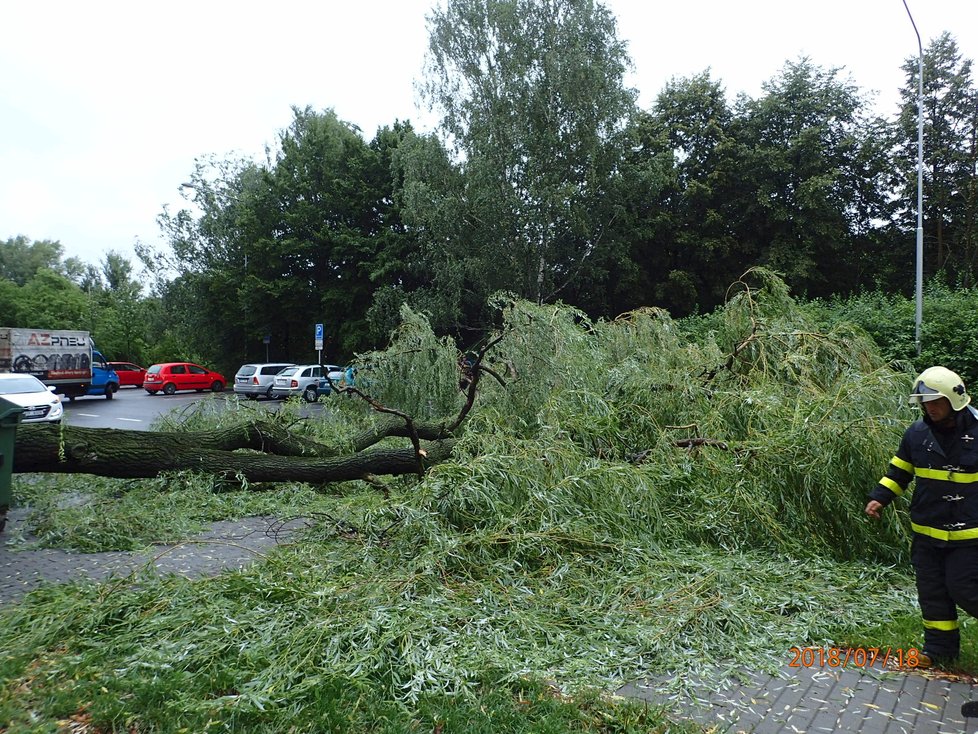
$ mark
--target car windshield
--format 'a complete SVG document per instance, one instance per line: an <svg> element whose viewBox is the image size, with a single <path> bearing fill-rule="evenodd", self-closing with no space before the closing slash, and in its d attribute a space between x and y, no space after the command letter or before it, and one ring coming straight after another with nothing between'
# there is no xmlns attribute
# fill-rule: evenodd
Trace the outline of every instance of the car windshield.
<svg viewBox="0 0 978 734"><path fill-rule="evenodd" d="M245 377L250 376L255 374L256 370L256 365L244 365L237 371L237 376Z"/></svg>
<svg viewBox="0 0 978 734"><path fill-rule="evenodd" d="M25 376L0 380L0 394L11 394L41 392L47 391L45 385L32 376Z"/></svg>
<svg viewBox="0 0 978 734"><path fill-rule="evenodd" d="M278 376L290 376L296 373L299 368L297 367L290 367L285 369L278 373Z"/></svg>
<svg viewBox="0 0 978 734"><path fill-rule="evenodd" d="M162 365L153 365L149 368L148 368L147 372L153 374L157 374L161 371L162 367Z"/></svg>

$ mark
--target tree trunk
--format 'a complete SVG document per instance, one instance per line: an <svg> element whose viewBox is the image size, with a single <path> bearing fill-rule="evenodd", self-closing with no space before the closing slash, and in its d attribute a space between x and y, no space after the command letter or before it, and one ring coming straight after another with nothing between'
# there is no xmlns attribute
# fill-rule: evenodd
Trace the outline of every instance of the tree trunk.
<svg viewBox="0 0 978 734"><path fill-rule="evenodd" d="M375 484L377 476L411 474L422 475L427 467L449 458L456 442L454 431L463 423L473 405L480 377L484 370L504 385L502 378L481 363L487 351L503 337L497 336L484 345L471 366L471 378L466 390L466 403L455 418L421 423L399 411L387 408L352 387L345 390L364 399L385 417L341 447L328 446L293 434L281 425L260 421L201 432L151 432L45 424L21 424L17 429L13 459L13 472L82 473L118 478L149 478L168 472L188 470L254 482L286 482L326 483L361 479ZM410 439L410 448L373 448L378 442L393 437Z"/></svg>
<svg viewBox="0 0 978 734"><path fill-rule="evenodd" d="M422 472L426 466L448 459L455 441L440 423L415 426L419 439L436 439L417 451L413 448L369 449L371 445L388 436L405 435L404 426L392 421L362 434L354 442L355 449L343 456L334 448L294 436L276 426L258 423L207 432L187 433L169 433L90 428L45 424L22 424L17 429L13 462L13 472L84 473L117 478L146 478L173 471L190 470L223 476L243 478L251 482L276 481L295 481L322 483L369 478L373 475L396 475Z"/></svg>

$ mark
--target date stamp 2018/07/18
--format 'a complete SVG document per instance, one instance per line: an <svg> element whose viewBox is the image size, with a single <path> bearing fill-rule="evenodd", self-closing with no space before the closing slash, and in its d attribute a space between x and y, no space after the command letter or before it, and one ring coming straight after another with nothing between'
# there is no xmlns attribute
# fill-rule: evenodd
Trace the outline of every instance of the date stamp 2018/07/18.
<svg viewBox="0 0 978 734"><path fill-rule="evenodd" d="M901 668L915 668L921 664L920 653L917 649L862 647L847 648L825 647L790 647L791 658L787 666L796 668L827 667L833 668L846 667L872 667L878 663L884 667L891 665Z"/></svg>

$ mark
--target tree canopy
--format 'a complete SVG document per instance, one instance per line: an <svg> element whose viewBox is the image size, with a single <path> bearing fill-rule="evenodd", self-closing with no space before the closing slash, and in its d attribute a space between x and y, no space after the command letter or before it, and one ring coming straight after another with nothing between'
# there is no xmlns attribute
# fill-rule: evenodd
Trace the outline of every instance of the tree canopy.
<svg viewBox="0 0 978 734"><path fill-rule="evenodd" d="M423 90L431 105L441 113L441 130L458 159L463 197L452 202L467 224L460 237L425 243L438 261L468 259L481 275L466 278L484 296L501 287L541 303L572 294L575 280L605 246L605 234L617 208L609 206L624 151L625 131L635 110L635 91L624 87L624 75L630 63L623 43L618 39L615 19L605 6L592 0L498 1L475 3L464 0L451 0L429 15L430 36L428 70ZM411 216L424 220L428 202L415 196Z"/></svg>

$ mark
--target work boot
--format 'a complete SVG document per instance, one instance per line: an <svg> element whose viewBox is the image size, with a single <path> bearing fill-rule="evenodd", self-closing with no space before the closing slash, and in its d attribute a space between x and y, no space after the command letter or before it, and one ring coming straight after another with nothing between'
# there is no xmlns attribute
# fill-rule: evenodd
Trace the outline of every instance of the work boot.
<svg viewBox="0 0 978 734"><path fill-rule="evenodd" d="M918 654L916 668L923 669L928 669L934 667L934 658L925 652L922 651Z"/></svg>
<svg viewBox="0 0 978 734"><path fill-rule="evenodd" d="M958 655L940 655L926 651L920 651L918 654L916 667L922 669L937 668L946 669L952 666L957 660Z"/></svg>

